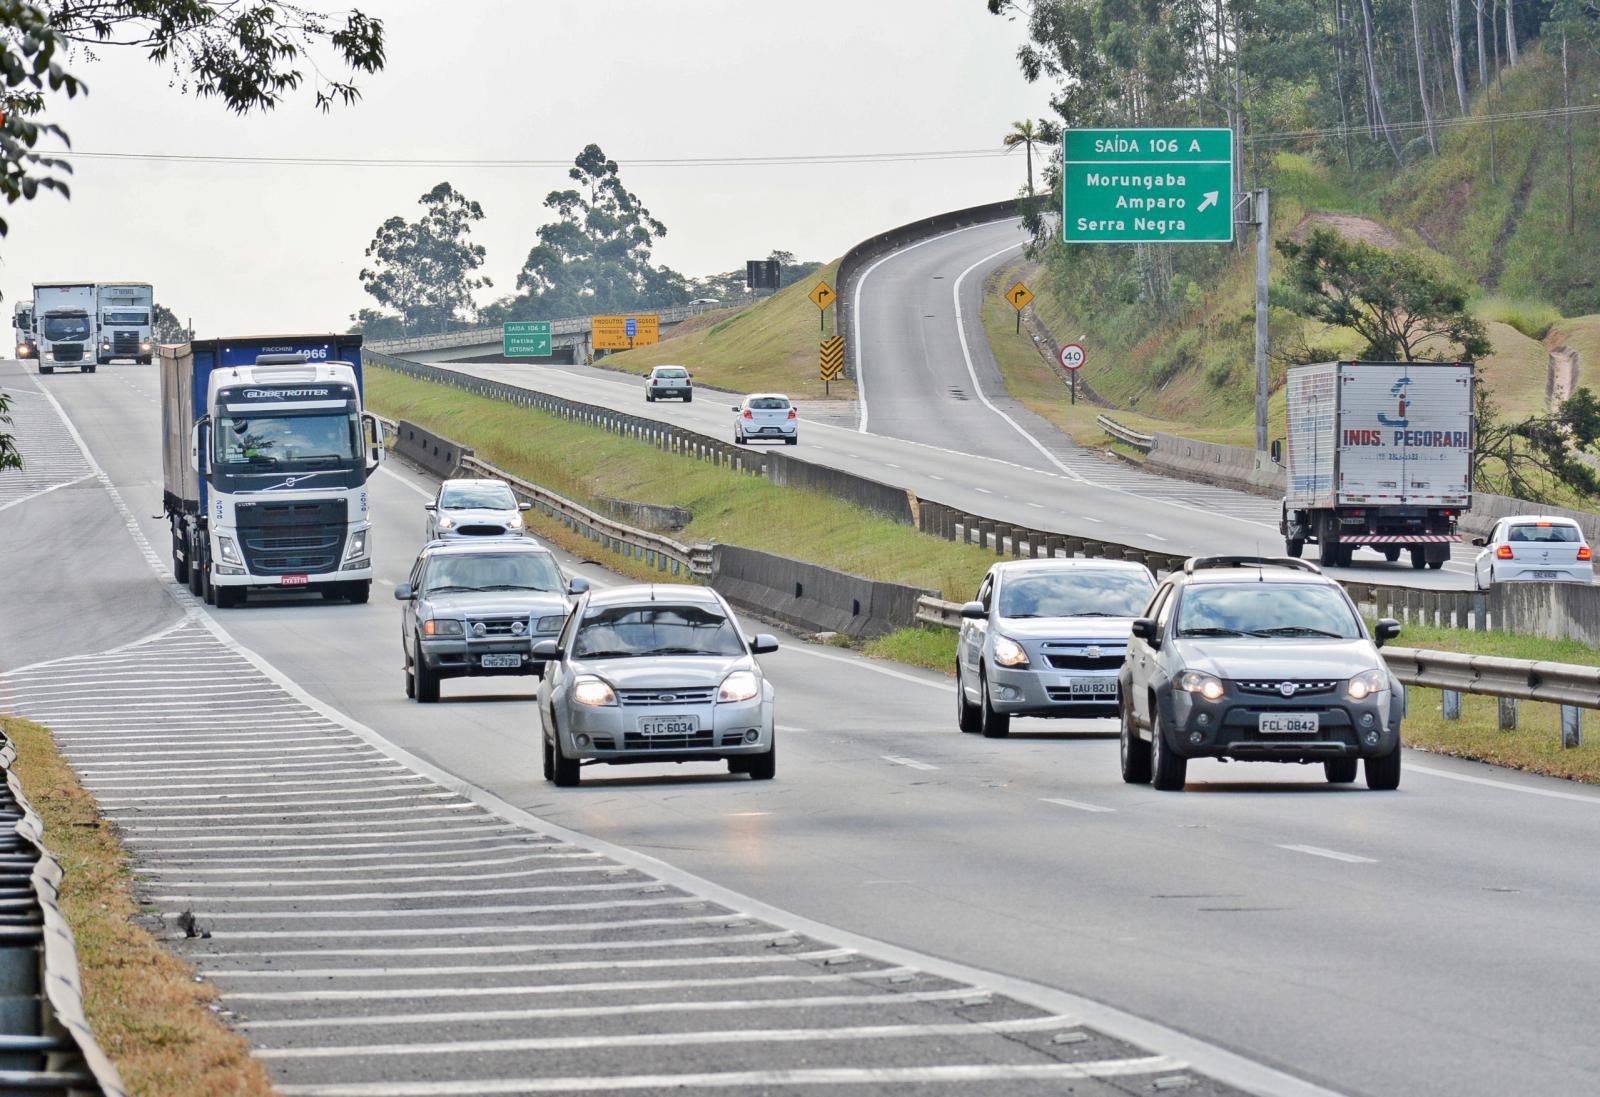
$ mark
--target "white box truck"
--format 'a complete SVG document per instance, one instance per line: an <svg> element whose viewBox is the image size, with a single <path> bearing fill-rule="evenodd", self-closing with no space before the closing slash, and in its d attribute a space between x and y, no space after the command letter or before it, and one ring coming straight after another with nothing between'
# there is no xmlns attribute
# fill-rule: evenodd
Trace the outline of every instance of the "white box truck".
<svg viewBox="0 0 1600 1097"><path fill-rule="evenodd" d="M1470 363L1333 362L1291 368L1287 374L1286 490L1280 527L1289 556L1299 557L1307 543L1317 543L1322 566L1348 566L1355 548L1370 547L1392 562L1408 551L1412 568L1441 568L1459 537L1456 520L1470 507L1475 443L1474 366Z"/></svg>
<svg viewBox="0 0 1600 1097"><path fill-rule="evenodd" d="M89 373L95 372L97 362L95 348L98 309L96 287L92 282L34 283L33 311L40 374L51 374L57 366L72 366Z"/></svg>
<svg viewBox="0 0 1600 1097"><path fill-rule="evenodd" d="M16 358L20 360L33 360L37 359L36 339L33 328L33 303L31 298L15 302L13 320Z"/></svg>
<svg viewBox="0 0 1600 1097"><path fill-rule="evenodd" d="M150 364L154 353L153 332L153 288L149 283L129 282L102 282L96 284L98 316L97 363L106 364L115 359L132 360L139 364Z"/></svg>

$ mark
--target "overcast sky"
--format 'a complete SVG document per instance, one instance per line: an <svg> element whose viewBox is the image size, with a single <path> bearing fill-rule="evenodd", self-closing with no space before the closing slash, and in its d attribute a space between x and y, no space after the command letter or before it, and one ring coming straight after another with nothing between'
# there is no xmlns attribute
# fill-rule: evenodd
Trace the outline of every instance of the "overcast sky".
<svg viewBox="0 0 1600 1097"><path fill-rule="evenodd" d="M88 97L52 110L80 152L559 160L567 164L591 140L621 164L623 181L669 229L654 258L690 276L733 269L776 248L829 260L863 237L926 214L1009 197L1024 182L1024 156L843 165L629 168L629 159L928 151L996 147L1011 121L1046 113L1047 88L1025 84L1014 61L1022 26L987 14L983 0L451 0L359 0L359 7L387 23L388 66L362 79L363 101L322 115L304 90L271 115L238 118L173 86L174 75L131 51L105 51L70 66L91 85ZM50 194L5 210L12 231L0 244L5 310L36 281L133 279L154 282L157 300L194 321L199 336L343 330L357 308L372 304L357 277L374 230L390 214L417 215L417 197L445 178L486 210L473 236L489 251L485 271L495 282L480 303L514 290L517 273L546 215L544 196L567 182L562 168L314 166L83 160L77 161L70 202Z"/></svg>

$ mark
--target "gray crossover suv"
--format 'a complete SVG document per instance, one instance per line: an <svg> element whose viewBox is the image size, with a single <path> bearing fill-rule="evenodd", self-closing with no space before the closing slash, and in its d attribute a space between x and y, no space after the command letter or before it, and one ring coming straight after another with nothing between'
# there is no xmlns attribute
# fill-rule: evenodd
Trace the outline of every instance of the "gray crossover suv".
<svg viewBox="0 0 1600 1097"><path fill-rule="evenodd" d="M1191 559L1161 585L1142 617L1133 622L1128 658L1121 672L1121 763L1124 780L1176 791L1184 786L1189 757L1310 763L1321 761L1330 783L1354 782L1358 760L1364 760L1367 785L1375 789L1396 789L1400 776L1404 691L1376 649L1400 633L1398 621L1379 620L1371 636L1345 589L1308 563L1292 559L1226 556Z"/></svg>
<svg viewBox="0 0 1600 1097"><path fill-rule="evenodd" d="M588 589L583 578L566 579L550 551L530 541L518 539L433 541L420 552L407 581L396 588L395 597L403 603L402 638L407 696L427 704L438 700L441 679L462 676L542 675L544 664L532 651L536 638L556 636L567 618L570 596Z"/></svg>
<svg viewBox="0 0 1600 1097"><path fill-rule="evenodd" d="M538 690L545 778L562 787L579 784L581 763L634 763L726 760L730 771L761 780L775 776L774 691L754 656L776 650L777 642L770 634L746 638L723 597L708 588L673 585L641 585L590 593L579 599L558 640L540 640L533 652L550 666Z"/></svg>
<svg viewBox="0 0 1600 1097"><path fill-rule="evenodd" d="M1088 718L1118 716L1118 675L1126 653L1132 620L1149 601L1156 584L1147 567L1131 562L1096 560L1019 560L995 564L982 582L975 601L965 604L957 649L957 720L960 730L997 738L1008 734L1012 716Z"/></svg>

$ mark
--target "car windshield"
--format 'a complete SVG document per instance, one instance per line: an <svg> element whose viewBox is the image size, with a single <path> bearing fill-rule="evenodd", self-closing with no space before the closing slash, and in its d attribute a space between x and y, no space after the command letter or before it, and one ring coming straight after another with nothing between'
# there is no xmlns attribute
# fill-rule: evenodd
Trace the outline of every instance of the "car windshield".
<svg viewBox="0 0 1600 1097"><path fill-rule="evenodd" d="M756 410L786 410L790 405L787 399L779 397L766 397L764 398L754 398L749 401L749 407Z"/></svg>
<svg viewBox="0 0 1600 1097"><path fill-rule="evenodd" d="M1181 637L1272 637L1293 638L1316 637L1354 639L1361 635L1356 617L1344 597L1335 587L1320 585L1253 582L1249 583L1190 586L1182 595L1177 614L1177 634Z"/></svg>
<svg viewBox="0 0 1600 1097"><path fill-rule="evenodd" d="M475 485L450 485L443 490L439 505L444 509L451 510L477 509L500 510L515 510L517 505L509 487L504 484L495 484Z"/></svg>
<svg viewBox="0 0 1600 1097"><path fill-rule="evenodd" d="M42 332L45 339L52 342L88 339L89 334L89 319L86 315L68 316L47 316L43 319Z"/></svg>
<svg viewBox="0 0 1600 1097"><path fill-rule="evenodd" d="M999 615L1006 618L1103 617L1137 617L1149 600L1154 583L1147 575L1137 571L1104 569L1075 569L1070 571L1027 573L1006 577L1001 583Z"/></svg>
<svg viewBox="0 0 1600 1097"><path fill-rule="evenodd" d="M1514 543L1575 543L1582 540L1581 532L1575 526L1552 523L1532 523L1511 526L1507 540Z"/></svg>
<svg viewBox="0 0 1600 1097"><path fill-rule="evenodd" d="M594 659L665 655L738 656L744 654L744 646L732 621L722 613L709 607L649 604L599 607L586 614L573 640L573 656Z"/></svg>
<svg viewBox="0 0 1600 1097"><path fill-rule="evenodd" d="M524 590L559 592L564 590L566 584L552 556L541 552L442 554L430 559L423 582L423 593L429 595L452 591L491 591Z"/></svg>
<svg viewBox="0 0 1600 1097"><path fill-rule="evenodd" d="M353 412L339 411L330 413L291 415L236 415L220 418L215 431L216 459L220 465L271 468L292 463L331 467L356 461L361 453L361 427L359 416Z"/></svg>

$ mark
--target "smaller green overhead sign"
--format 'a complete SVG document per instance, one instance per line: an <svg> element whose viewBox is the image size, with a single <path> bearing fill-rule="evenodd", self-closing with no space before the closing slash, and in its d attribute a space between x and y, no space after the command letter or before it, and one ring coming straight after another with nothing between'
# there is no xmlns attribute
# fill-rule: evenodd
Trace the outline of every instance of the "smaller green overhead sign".
<svg viewBox="0 0 1600 1097"><path fill-rule="evenodd" d="M503 357L538 356L550 356L553 352L551 323L547 321L535 322L511 322L503 324Z"/></svg>
<svg viewBox="0 0 1600 1097"><path fill-rule="evenodd" d="M1230 242L1233 238L1233 132L1224 128L1157 129L1129 128L1121 129L1071 129L1063 133L1063 240L1069 243Z"/></svg>

